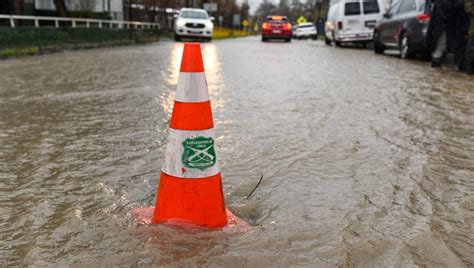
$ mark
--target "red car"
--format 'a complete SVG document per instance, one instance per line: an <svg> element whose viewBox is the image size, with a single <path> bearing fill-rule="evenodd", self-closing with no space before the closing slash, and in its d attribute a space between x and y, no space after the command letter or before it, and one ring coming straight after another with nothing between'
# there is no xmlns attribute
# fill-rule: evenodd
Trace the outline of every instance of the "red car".
<svg viewBox="0 0 474 268"><path fill-rule="evenodd" d="M287 16L267 16L266 20L262 25L262 41L264 42L270 39L283 39L287 42L291 42L292 34L292 26L289 22Z"/></svg>

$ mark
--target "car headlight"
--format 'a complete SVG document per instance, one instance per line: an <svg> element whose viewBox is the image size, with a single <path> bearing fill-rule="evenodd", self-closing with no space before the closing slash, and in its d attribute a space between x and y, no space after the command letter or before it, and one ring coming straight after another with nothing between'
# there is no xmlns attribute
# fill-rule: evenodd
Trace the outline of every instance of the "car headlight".
<svg viewBox="0 0 474 268"><path fill-rule="evenodd" d="M181 27L185 26L185 22L183 21L178 20L176 24L177 24L178 27Z"/></svg>
<svg viewBox="0 0 474 268"><path fill-rule="evenodd" d="M207 21L205 24L206 28L213 28L213 23L211 21Z"/></svg>

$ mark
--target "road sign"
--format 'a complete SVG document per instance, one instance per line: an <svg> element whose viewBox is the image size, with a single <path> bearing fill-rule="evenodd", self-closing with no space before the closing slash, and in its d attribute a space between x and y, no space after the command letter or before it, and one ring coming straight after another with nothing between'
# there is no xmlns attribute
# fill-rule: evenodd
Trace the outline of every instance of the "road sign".
<svg viewBox="0 0 474 268"><path fill-rule="evenodd" d="M297 20L297 24L299 25L300 24L308 22L307 21L307 20L304 16L300 16Z"/></svg>
<svg viewBox="0 0 474 268"><path fill-rule="evenodd" d="M217 3L204 3L203 5L203 9L204 9L209 12L216 12L218 10L218 6Z"/></svg>
<svg viewBox="0 0 474 268"><path fill-rule="evenodd" d="M218 19L219 23L219 27L221 28L222 27L223 17L222 15L219 15Z"/></svg>
<svg viewBox="0 0 474 268"><path fill-rule="evenodd" d="M248 27L249 25L249 21L245 19L245 20L242 21L242 26L244 27Z"/></svg>
<svg viewBox="0 0 474 268"><path fill-rule="evenodd" d="M241 19L240 14L234 14L233 17L233 26L240 26L240 23Z"/></svg>

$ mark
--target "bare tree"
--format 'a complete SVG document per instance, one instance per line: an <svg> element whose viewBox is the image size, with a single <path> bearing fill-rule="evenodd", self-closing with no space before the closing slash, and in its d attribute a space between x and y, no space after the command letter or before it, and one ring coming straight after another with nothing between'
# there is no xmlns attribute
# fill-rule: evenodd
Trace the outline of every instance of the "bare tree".
<svg viewBox="0 0 474 268"><path fill-rule="evenodd" d="M260 5L256 11L256 16L261 20L263 20L266 16L271 15L276 13L277 7L271 2L267 0L264 0Z"/></svg>
<svg viewBox="0 0 474 268"><path fill-rule="evenodd" d="M67 8L65 2L65 0L54 0L54 4L56 8L56 9L61 17L67 17Z"/></svg>

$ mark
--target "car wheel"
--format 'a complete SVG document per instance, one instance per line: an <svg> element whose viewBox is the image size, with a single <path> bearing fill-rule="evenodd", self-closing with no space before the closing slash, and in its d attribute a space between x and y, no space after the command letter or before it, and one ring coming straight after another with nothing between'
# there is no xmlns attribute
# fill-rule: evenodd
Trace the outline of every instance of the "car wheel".
<svg viewBox="0 0 474 268"><path fill-rule="evenodd" d="M313 41L314 40L317 40L319 38L317 37L319 36L315 35L311 37Z"/></svg>
<svg viewBox="0 0 474 268"><path fill-rule="evenodd" d="M261 39L262 42L266 42L267 40L268 39L262 36Z"/></svg>
<svg viewBox="0 0 474 268"><path fill-rule="evenodd" d="M325 38L325 44L330 46L331 44L331 40L327 38L327 35Z"/></svg>
<svg viewBox="0 0 474 268"><path fill-rule="evenodd" d="M177 42L181 41L181 37L177 34L175 34L174 37L175 41L179 41Z"/></svg>
<svg viewBox="0 0 474 268"><path fill-rule="evenodd" d="M373 45L374 49L374 53L377 54L383 54L385 49L384 46L381 42L380 38L379 33L376 32L374 35Z"/></svg>
<svg viewBox="0 0 474 268"><path fill-rule="evenodd" d="M287 42L291 42L291 38L288 38L284 40Z"/></svg>
<svg viewBox="0 0 474 268"><path fill-rule="evenodd" d="M411 58L413 54L409 42L408 34L407 33L403 33L401 37L399 46L400 54L400 58L405 59Z"/></svg>
<svg viewBox="0 0 474 268"><path fill-rule="evenodd" d="M342 43L339 41L335 41L336 48L337 47L341 47Z"/></svg>

